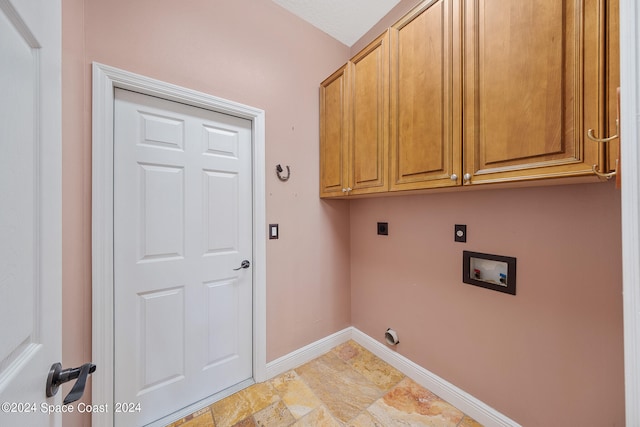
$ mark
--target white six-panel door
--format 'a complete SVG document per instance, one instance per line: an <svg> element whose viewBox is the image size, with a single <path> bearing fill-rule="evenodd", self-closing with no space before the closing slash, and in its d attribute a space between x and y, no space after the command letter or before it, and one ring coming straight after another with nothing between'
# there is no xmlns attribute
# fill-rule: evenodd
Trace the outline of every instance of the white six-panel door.
<svg viewBox="0 0 640 427"><path fill-rule="evenodd" d="M50 412L61 407L60 393L54 398L46 398L45 385L50 366L61 359L61 165L60 48L60 2L55 0L0 0L0 405L0 426L60 426L60 415Z"/></svg>
<svg viewBox="0 0 640 427"><path fill-rule="evenodd" d="M251 121L240 118L116 88L114 119L114 307L115 331L114 402L139 402L139 408L128 414L115 413L115 425L144 425L252 377L252 268L239 268L243 260L252 261L252 222Z"/></svg>

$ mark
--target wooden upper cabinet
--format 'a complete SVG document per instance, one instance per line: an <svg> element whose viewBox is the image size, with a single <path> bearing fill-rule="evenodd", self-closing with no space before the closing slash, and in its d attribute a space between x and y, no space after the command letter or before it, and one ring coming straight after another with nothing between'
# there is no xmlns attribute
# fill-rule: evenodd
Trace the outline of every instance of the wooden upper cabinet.
<svg viewBox="0 0 640 427"><path fill-rule="evenodd" d="M320 162L321 184L320 197L348 196L388 191L388 119L389 91L388 76L389 60L388 37L386 32L363 50L344 66L321 84L320 129L320 145L321 149Z"/></svg>
<svg viewBox="0 0 640 427"><path fill-rule="evenodd" d="M343 196L347 187L348 137L348 132L347 65L345 65L321 83L320 90L320 197L327 197Z"/></svg>
<svg viewBox="0 0 640 427"><path fill-rule="evenodd" d="M351 105L350 147L349 188L349 195L364 194L376 192L388 191L388 142L389 86L388 82L389 68L388 33L384 33L350 61Z"/></svg>
<svg viewBox="0 0 640 427"><path fill-rule="evenodd" d="M601 93L604 73L600 44L604 38L603 0L538 0L518 1L486 0L464 0L464 67L463 71L464 99L464 162L465 184L473 184L592 174L592 167L599 162L599 145L586 139L587 129L603 130L604 119Z"/></svg>
<svg viewBox="0 0 640 427"><path fill-rule="evenodd" d="M461 160L460 59L459 55L460 35L459 2L455 0L439 0L415 9L390 29L391 58L390 82L391 114L390 122L391 140L391 181L390 186L392 190L406 190L460 185Z"/></svg>
<svg viewBox="0 0 640 427"><path fill-rule="evenodd" d="M594 176L594 168L601 172L613 171L619 148L618 140L607 145L587 138L588 129L601 139L616 134L616 90L619 85L619 0L425 0L321 85L321 196L326 197L565 177Z"/></svg>

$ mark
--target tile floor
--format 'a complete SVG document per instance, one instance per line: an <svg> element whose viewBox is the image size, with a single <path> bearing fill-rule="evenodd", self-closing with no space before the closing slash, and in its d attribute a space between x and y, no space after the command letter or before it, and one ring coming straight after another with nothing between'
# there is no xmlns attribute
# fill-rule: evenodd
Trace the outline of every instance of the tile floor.
<svg viewBox="0 0 640 427"><path fill-rule="evenodd" d="M391 426L468 427L482 427L479 423L419 385L353 341L349 341L312 361L266 382L253 385L168 426L171 427L282 427L286 426L301 427L383 427Z"/></svg>

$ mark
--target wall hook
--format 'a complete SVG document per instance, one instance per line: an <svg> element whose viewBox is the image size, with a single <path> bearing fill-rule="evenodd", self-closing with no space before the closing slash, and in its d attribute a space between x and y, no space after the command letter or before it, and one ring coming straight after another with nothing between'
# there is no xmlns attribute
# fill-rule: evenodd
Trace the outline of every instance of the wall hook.
<svg viewBox="0 0 640 427"><path fill-rule="evenodd" d="M279 163L276 167L276 169L277 175L280 180L284 182L288 181L290 177L290 170L289 166L285 166L287 171L287 175L285 176L280 175L282 174L283 170L280 164Z"/></svg>

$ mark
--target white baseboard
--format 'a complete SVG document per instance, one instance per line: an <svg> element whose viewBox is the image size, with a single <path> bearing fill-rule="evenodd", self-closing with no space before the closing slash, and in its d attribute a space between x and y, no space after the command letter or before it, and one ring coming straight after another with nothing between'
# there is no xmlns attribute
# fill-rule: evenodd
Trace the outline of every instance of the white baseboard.
<svg viewBox="0 0 640 427"><path fill-rule="evenodd" d="M304 364L320 356L329 351L333 348L351 339L352 339L352 328L349 327L292 352L271 362L267 363L266 368L267 379L270 379Z"/></svg>
<svg viewBox="0 0 640 427"><path fill-rule="evenodd" d="M521 427L519 424L452 384L394 351L385 345L365 334L357 329L352 327L351 335L353 340L401 372L477 421L487 427Z"/></svg>
<svg viewBox="0 0 640 427"><path fill-rule="evenodd" d="M333 348L351 339L361 345L375 355L418 383L454 406L486 427L522 427L514 421L452 384L390 349L390 348L353 327L349 327L268 363L266 370L269 379L295 368L324 354Z"/></svg>

